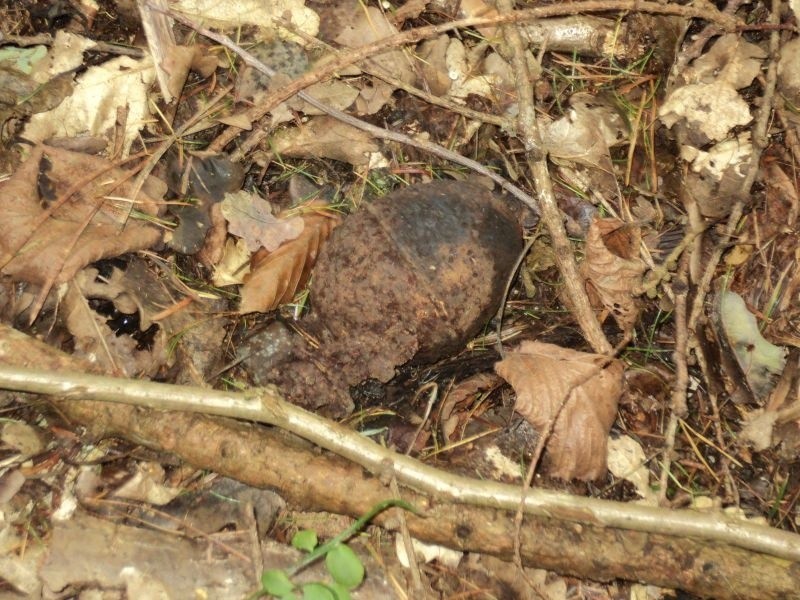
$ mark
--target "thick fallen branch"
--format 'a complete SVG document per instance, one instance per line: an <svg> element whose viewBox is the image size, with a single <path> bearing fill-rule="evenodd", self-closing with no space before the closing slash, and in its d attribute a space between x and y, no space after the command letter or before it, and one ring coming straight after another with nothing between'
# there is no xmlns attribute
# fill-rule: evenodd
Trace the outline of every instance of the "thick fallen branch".
<svg viewBox="0 0 800 600"><path fill-rule="evenodd" d="M283 402L274 391L257 396L93 376L80 373L65 375L63 370L81 368L77 361L6 326L0 326L0 388L69 396L59 407L66 415L88 425L93 436L121 436L153 448L173 452L191 464L213 470L255 486L275 488L298 508L329 511L357 516L390 494L378 477L372 477L354 462L380 474L393 470L400 482L430 495L409 491L404 497L424 511L427 518L409 517L410 532L422 540L510 558L513 544L513 512L519 504L520 490L516 487L464 478L431 468L412 459L389 452L352 431ZM544 490L529 490L526 496L526 516L522 536L522 560L527 564L597 580L620 578L638 580L720 598L776 598L794 593L800 583L800 536L715 515L650 508L575 496ZM102 398L108 401L186 409L272 422L347 457L351 462L316 452L301 441L278 430L188 413L165 414L159 411L83 400ZM382 523L391 528L391 516ZM35 364L39 371L25 368Z"/></svg>

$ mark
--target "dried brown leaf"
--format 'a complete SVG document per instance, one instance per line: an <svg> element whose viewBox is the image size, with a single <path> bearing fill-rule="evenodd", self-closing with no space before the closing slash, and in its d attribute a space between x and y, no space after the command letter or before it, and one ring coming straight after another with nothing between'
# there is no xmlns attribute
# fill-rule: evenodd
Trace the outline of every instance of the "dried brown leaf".
<svg viewBox="0 0 800 600"><path fill-rule="evenodd" d="M166 360L163 336L155 335L153 348L149 349L138 349L136 340L129 335L118 335L106 324L106 318L91 309L82 287L90 288L96 271L92 268L81 272L69 285L61 306L67 328L73 337L74 353L78 356L82 356L99 365L106 371L121 376L130 377L142 375L153 376Z"/></svg>
<svg viewBox="0 0 800 600"><path fill-rule="evenodd" d="M347 18L340 21L339 26L333 37L333 41L346 47L359 47L395 34L399 31L390 21L385 12L374 6L363 6L353 0L343 0L335 4L336 10ZM402 50L394 49L372 56L371 60L389 73L407 83L413 82L415 78L414 70L410 60Z"/></svg>
<svg viewBox="0 0 800 600"><path fill-rule="evenodd" d="M292 299L297 291L305 284L322 245L339 222L338 217L327 212L319 211L302 216L304 227L302 233L296 238L285 243L272 253L260 252L253 257L250 273L241 289L240 313L261 312L272 310Z"/></svg>
<svg viewBox="0 0 800 600"><path fill-rule="evenodd" d="M641 241L641 233L639 227L611 218L596 218L591 225L586 240L586 257L581 266L581 273L585 279L592 303L596 308L604 308L612 314L622 330L627 333L632 329L638 318L640 306L633 292L640 286L645 267L643 262L638 257L638 252Z"/></svg>
<svg viewBox="0 0 800 600"><path fill-rule="evenodd" d="M60 283L68 280L83 267L96 260L150 247L161 238L160 230L141 221L130 219L123 227L119 222L120 208L115 209L114 201L103 200L109 196L128 198L131 193L130 180L117 187L116 182L124 178L125 172L120 169L109 169L110 164L104 159L55 148L38 146L10 179L0 185L0 192L4 200L0 205L0 221L2 228L0 239L0 265L2 272L16 279L39 284ZM83 186L65 203L48 214L48 203L57 201L71 185L85 182ZM137 209L156 214L153 197L141 192L137 198ZM89 182L90 173L103 173Z"/></svg>
<svg viewBox="0 0 800 600"><path fill-rule="evenodd" d="M555 424L546 446L546 467L552 476L564 479L594 480L605 476L606 470L608 433L616 417L618 401L622 391L623 367L621 362L614 360L604 367L605 356L580 352L550 344L527 341L495 366L495 370L514 387L517 397L515 409L541 432L546 431L554 418Z"/></svg>
<svg viewBox="0 0 800 600"><path fill-rule="evenodd" d="M473 415L473 403L480 394L498 386L502 381L493 373L479 373L459 383L450 390L445 397L439 412L442 432L447 443L454 440L454 435L459 428L463 435L463 428Z"/></svg>

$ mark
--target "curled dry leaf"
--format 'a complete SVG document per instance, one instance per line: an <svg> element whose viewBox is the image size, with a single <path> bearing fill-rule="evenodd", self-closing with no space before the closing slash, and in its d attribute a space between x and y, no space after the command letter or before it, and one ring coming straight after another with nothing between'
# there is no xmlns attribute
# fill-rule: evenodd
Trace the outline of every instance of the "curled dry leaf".
<svg viewBox="0 0 800 600"><path fill-rule="evenodd" d="M455 435L458 431L462 434L469 420L475 416L475 406L479 395L498 386L502 381L498 376L491 373L479 373L459 383L447 393L441 405L439 412L442 433L447 444L458 439Z"/></svg>
<svg viewBox="0 0 800 600"><path fill-rule="evenodd" d="M633 291L640 286L645 268L644 263L638 257L641 235L639 228L616 219L606 218L596 218L591 225L586 240L586 257L581 266L581 273L585 279L591 301L595 307L604 308L612 314L622 330L627 333L632 329L638 318L640 307Z"/></svg>
<svg viewBox="0 0 800 600"><path fill-rule="evenodd" d="M495 365L495 370L514 387L517 395L515 410L541 432L547 431L552 420L556 420L547 443L546 468L552 476L567 480L571 479L594 480L605 476L606 470L608 435L616 416L619 397L622 391L623 364L615 359L604 367L605 356L584 353L550 344L527 341Z"/></svg>
<svg viewBox="0 0 800 600"><path fill-rule="evenodd" d="M318 210L301 216L305 226L299 236L285 243L272 252L262 251L254 255L251 264L251 272L241 289L240 313L263 312L275 309L280 305L291 300L298 289L305 285L322 245L339 222L339 218L333 214L324 210L324 203L310 203L306 208Z"/></svg>

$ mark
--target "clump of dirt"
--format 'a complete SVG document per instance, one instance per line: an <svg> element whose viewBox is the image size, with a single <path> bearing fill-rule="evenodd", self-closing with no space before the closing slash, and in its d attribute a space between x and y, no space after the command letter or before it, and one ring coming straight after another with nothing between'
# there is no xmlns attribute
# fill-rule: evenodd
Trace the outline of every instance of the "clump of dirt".
<svg viewBox="0 0 800 600"><path fill-rule="evenodd" d="M321 345L312 349L300 338L295 339L289 360L271 368L266 380L277 382L283 393L294 402L333 415L344 415L353 409L348 387L370 378L388 382L395 374L395 368L410 361L431 362L459 349L481 329L499 307L509 273L522 249L521 229L512 211L488 189L464 182L444 181L408 187L366 204L337 228L322 252L314 272L312 290L312 313L304 326Z"/></svg>

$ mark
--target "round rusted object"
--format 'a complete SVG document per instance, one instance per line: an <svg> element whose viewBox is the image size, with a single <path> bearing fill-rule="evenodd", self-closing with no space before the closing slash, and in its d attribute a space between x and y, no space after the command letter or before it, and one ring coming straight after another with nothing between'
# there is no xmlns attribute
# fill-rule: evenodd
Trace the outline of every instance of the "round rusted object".
<svg viewBox="0 0 800 600"><path fill-rule="evenodd" d="M312 292L313 322L330 355L349 384L371 377L388 382L397 367L413 359L430 362L462 348L486 323L498 309L507 279L523 246L520 225L502 200L485 188L464 182L442 181L408 187L366 204L337 228L322 251L314 271Z"/></svg>

